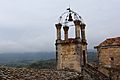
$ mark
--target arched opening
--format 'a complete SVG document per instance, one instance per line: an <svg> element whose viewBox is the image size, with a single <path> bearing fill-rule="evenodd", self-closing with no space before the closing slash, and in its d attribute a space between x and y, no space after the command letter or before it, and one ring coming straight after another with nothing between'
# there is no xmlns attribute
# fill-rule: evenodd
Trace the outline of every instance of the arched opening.
<svg viewBox="0 0 120 80"><path fill-rule="evenodd" d="M69 29L69 33L68 31L69 35L69 38L75 38L75 27L73 26L72 25Z"/></svg>
<svg viewBox="0 0 120 80"><path fill-rule="evenodd" d="M69 25L68 37L71 38L75 38L75 27L73 22L69 22L68 27Z"/></svg>

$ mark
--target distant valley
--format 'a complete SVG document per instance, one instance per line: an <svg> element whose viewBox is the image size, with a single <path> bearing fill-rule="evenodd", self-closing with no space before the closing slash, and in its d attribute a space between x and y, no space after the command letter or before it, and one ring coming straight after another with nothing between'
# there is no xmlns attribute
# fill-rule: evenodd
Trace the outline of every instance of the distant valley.
<svg viewBox="0 0 120 80"><path fill-rule="evenodd" d="M0 54L0 65L11 64L16 64L21 63L21 64L34 62L35 61L43 60L54 59L55 57L55 53L53 52L33 52L35 53L30 52L28 53L8 53Z"/></svg>
<svg viewBox="0 0 120 80"><path fill-rule="evenodd" d="M55 52L33 52L35 53L30 52L28 53L8 53L0 54L0 65L3 65L13 67L23 67L29 65L33 65L33 64L37 65L42 64L42 66L46 66L44 65L47 64L49 65L53 63L54 65L55 63L55 56L56 58ZM88 54L88 60L89 62L93 62L97 60L97 56L96 52L92 50L93 51L89 51Z"/></svg>

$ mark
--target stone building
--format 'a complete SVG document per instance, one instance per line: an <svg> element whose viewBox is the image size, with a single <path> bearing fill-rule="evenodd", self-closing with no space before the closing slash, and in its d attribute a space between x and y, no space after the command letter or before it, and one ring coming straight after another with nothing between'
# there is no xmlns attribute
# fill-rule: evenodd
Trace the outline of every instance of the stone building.
<svg viewBox="0 0 120 80"><path fill-rule="evenodd" d="M115 37L117 38L111 38L107 39L101 43L97 46L95 48L97 49L98 55L99 69L104 73L107 75L112 76L112 75L117 78L118 76L120 79L120 76L117 75L120 75L120 37ZM118 79L113 79L116 80Z"/></svg>
<svg viewBox="0 0 120 80"><path fill-rule="evenodd" d="M105 66L119 66L120 64L120 37L116 37L118 38L111 38L107 39L101 43L101 44L94 48L97 48L98 54L99 64Z"/></svg>
<svg viewBox="0 0 120 80"><path fill-rule="evenodd" d="M85 26L86 26L83 22L81 16L79 16L76 12L72 11L69 7L67 10L68 11L64 13L60 16L60 20L56 25L55 23L57 35L56 44L55 43L56 47L56 55L57 67L58 71L60 69L67 69L74 70L80 72L81 72L81 66L86 64L87 60L87 44L85 34ZM73 27L75 28L75 36L74 38L70 38L67 36L69 36L68 32L69 34L69 28L70 28ZM61 31L65 32L64 33L64 39L61 38ZM70 25L71 23L72 25L72 26Z"/></svg>

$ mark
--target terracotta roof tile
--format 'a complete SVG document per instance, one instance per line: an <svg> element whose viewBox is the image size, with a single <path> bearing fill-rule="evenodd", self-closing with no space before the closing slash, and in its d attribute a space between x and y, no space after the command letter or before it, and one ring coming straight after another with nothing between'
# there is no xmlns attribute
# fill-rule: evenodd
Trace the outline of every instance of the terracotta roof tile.
<svg viewBox="0 0 120 80"><path fill-rule="evenodd" d="M120 45L120 37L115 37L117 38L111 38L107 39L100 44L99 46L109 46L107 45L111 46L116 45Z"/></svg>

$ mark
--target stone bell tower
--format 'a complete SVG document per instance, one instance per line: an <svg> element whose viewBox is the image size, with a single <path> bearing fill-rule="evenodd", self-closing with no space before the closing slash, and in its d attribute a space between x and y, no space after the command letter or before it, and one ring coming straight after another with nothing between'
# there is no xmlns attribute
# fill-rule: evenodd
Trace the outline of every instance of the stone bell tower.
<svg viewBox="0 0 120 80"><path fill-rule="evenodd" d="M59 21L56 25L55 23L57 35L56 44L56 57L57 65L57 69L69 69L74 70L80 72L81 72L81 66L84 66L87 62L87 44L85 34L85 26L86 26L83 22L82 18L77 13L73 11L69 8L68 7L67 12L63 13L60 17ZM69 36L68 32L69 34L69 28L70 28L73 27L75 28L75 36L74 38L70 38L67 36ZM64 39L61 39L61 31L65 32L64 33Z"/></svg>

